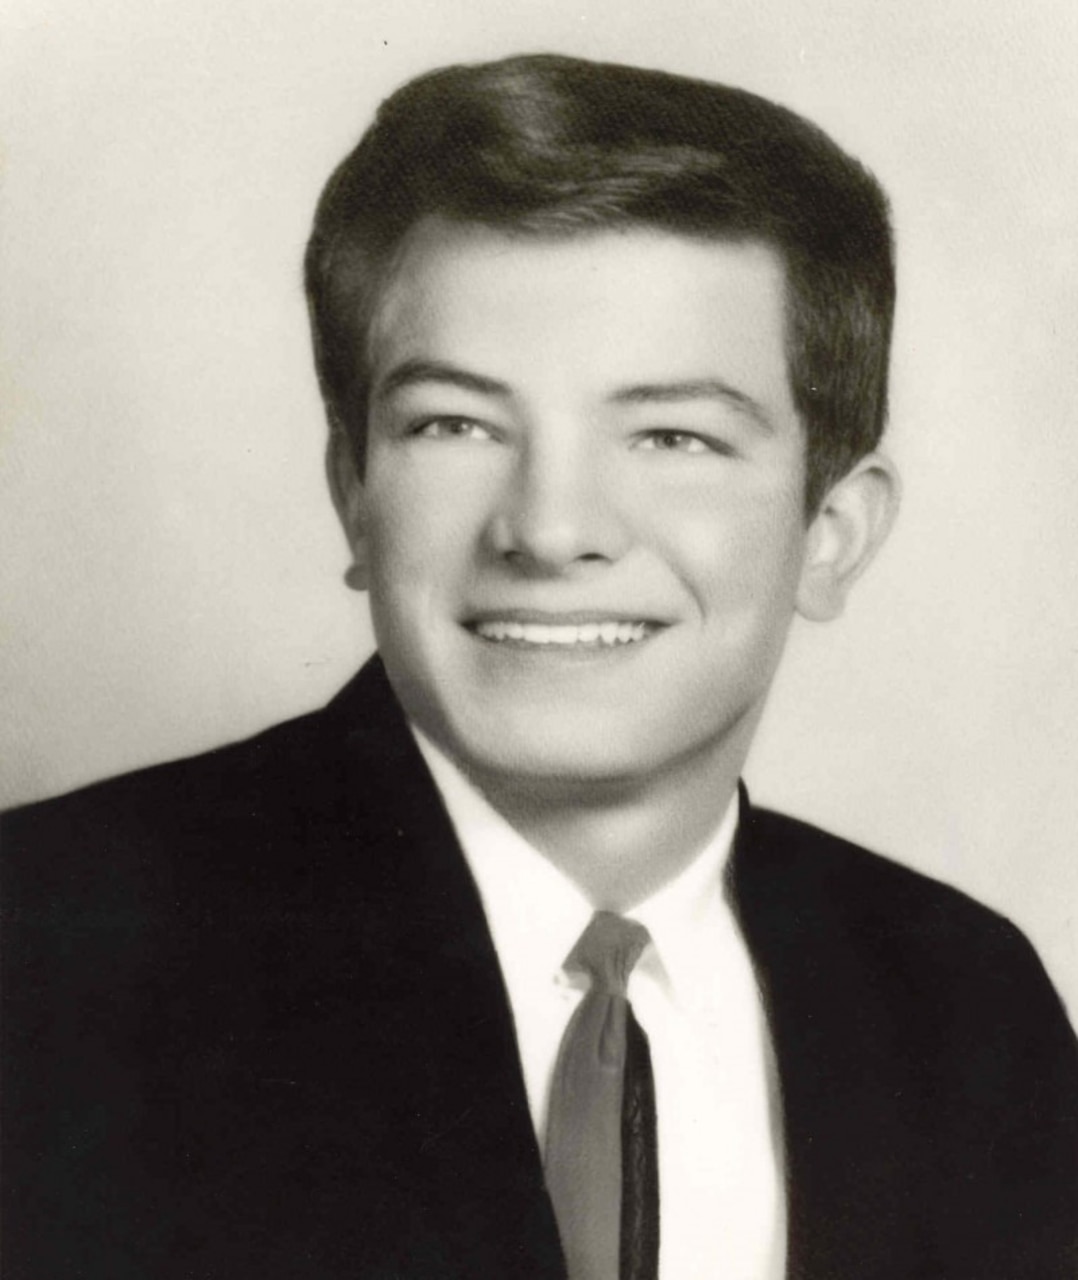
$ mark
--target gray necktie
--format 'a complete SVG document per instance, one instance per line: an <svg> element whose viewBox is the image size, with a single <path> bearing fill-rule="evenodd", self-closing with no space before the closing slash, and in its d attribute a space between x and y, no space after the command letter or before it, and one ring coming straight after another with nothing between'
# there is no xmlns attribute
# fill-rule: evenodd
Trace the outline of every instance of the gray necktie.
<svg viewBox="0 0 1078 1280"><path fill-rule="evenodd" d="M658 1193L654 1093L647 1039L634 1018L625 993L629 975L650 939L645 927L607 911L596 913L564 964L566 972L588 975L591 985L571 1018L562 1041L552 1084L545 1154L546 1183L554 1206L570 1280L655 1280L658 1256Z"/></svg>

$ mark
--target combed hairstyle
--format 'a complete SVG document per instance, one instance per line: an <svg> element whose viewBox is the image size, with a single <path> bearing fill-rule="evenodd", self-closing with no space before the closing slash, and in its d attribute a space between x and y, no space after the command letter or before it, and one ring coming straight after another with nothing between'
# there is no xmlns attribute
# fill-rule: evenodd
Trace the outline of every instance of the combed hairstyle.
<svg viewBox="0 0 1078 1280"><path fill-rule="evenodd" d="M369 380L368 332L375 308L411 229L432 215L542 237L572 236L611 227L642 226L705 239L760 241L776 249L784 263L787 283L786 352L792 397L807 436L806 509L813 513L831 485L877 445L886 420L889 350L894 304L894 256L886 196L872 176L816 126L784 108L746 91L661 72L544 54L439 69L408 82L383 103L373 124L332 175L319 200L304 268L317 371L332 430L346 432L363 467Z"/></svg>

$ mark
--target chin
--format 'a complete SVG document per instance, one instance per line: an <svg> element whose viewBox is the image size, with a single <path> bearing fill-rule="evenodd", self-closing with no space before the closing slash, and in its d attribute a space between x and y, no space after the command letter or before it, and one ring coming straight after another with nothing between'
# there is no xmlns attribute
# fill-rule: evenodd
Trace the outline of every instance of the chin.
<svg viewBox="0 0 1078 1280"><path fill-rule="evenodd" d="M559 716L556 725L529 717L527 722L515 725L502 721L495 727L461 726L461 733L450 736L449 749L478 781L485 779L541 790L547 786L563 790L594 789L598 791L632 789L661 773L671 757L679 754L679 748L663 742L651 727L597 724L594 717Z"/></svg>

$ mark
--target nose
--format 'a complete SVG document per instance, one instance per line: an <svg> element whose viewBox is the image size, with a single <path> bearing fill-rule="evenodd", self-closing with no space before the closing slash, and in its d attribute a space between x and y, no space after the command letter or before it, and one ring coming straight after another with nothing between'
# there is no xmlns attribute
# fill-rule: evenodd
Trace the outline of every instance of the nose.
<svg viewBox="0 0 1078 1280"><path fill-rule="evenodd" d="M552 432L545 438L534 438L516 459L513 474L488 529L494 553L523 573L534 576L560 575L576 567L616 562L628 546L628 530L616 506L612 476L595 449L570 432L559 436Z"/></svg>

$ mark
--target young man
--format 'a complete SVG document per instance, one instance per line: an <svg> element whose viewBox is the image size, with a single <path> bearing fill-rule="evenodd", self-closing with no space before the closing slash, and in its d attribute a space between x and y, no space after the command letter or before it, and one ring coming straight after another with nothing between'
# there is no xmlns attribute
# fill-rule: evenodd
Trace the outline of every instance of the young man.
<svg viewBox="0 0 1078 1280"><path fill-rule="evenodd" d="M369 593L380 654L327 709L239 745L109 782L8 817L5 839L5 1275L16 1277L650 1277L1070 1277L1078 1260L1078 1046L1043 971L1016 929L959 894L800 823L753 809L737 781L792 618L831 619L890 527L898 481L877 446L884 422L894 271L885 199L871 177L805 120L751 95L670 75L544 56L437 72L400 89L325 189L306 259L316 356L330 421L330 485L355 558L348 580Z"/></svg>

